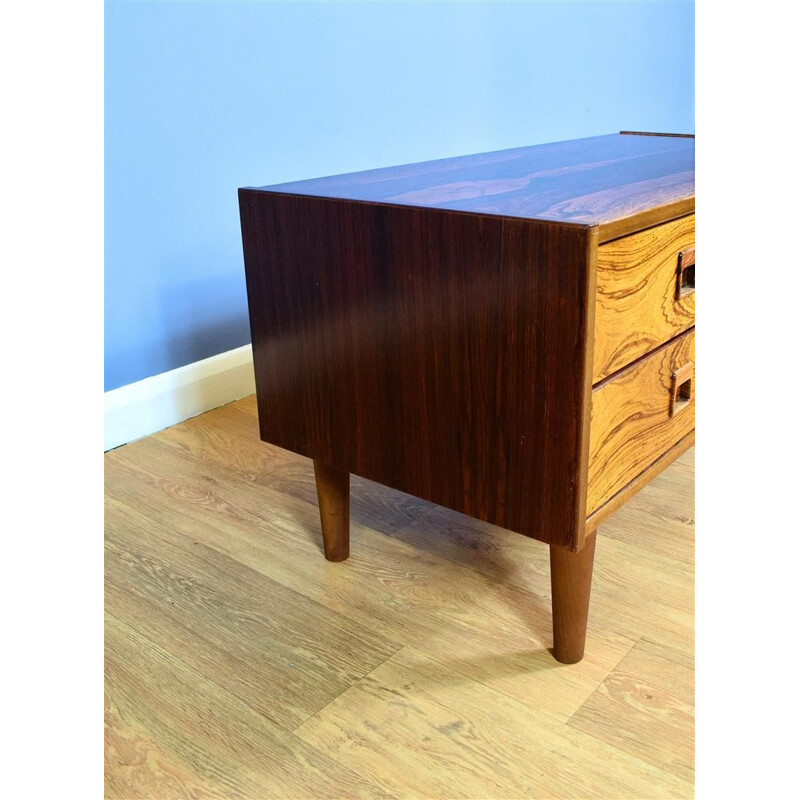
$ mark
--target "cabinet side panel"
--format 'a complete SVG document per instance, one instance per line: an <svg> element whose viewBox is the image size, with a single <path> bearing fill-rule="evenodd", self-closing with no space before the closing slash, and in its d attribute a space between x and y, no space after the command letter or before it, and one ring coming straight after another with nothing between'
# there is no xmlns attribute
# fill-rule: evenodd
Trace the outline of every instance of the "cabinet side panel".
<svg viewBox="0 0 800 800"><path fill-rule="evenodd" d="M587 324L589 228L457 213L240 190L240 202L261 434L264 440L460 512L545 541L576 549L582 535L582 464Z"/></svg>

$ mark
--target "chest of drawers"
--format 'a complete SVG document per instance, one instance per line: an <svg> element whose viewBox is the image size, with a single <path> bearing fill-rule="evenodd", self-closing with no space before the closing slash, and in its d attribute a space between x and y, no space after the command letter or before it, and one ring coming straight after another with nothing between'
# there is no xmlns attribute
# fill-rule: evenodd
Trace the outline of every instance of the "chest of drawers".
<svg viewBox="0 0 800 800"><path fill-rule="evenodd" d="M314 459L325 553L333 561L349 555L349 477L352 473L542 541L550 546L555 657L569 664L583 656L597 525L694 442L694 137L674 135L623 133L239 191L261 439Z"/></svg>

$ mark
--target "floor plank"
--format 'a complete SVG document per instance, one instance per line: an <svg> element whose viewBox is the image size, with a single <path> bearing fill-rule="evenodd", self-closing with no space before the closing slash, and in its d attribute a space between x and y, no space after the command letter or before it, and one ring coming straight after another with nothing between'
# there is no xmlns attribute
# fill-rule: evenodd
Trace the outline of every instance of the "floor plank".
<svg viewBox="0 0 800 800"><path fill-rule="evenodd" d="M258 412L257 407L256 395L254 394L239 400L232 404L238 409L253 416L257 416Z"/></svg>
<svg viewBox="0 0 800 800"><path fill-rule="evenodd" d="M695 448L690 448L671 467L660 474L628 503L624 504L602 528L604 536L680 560L689 565L694 565L694 488L693 483Z"/></svg>
<svg viewBox="0 0 800 800"><path fill-rule="evenodd" d="M567 668L552 659L548 549L539 543L354 477L351 559L336 565L324 560L311 461L258 441L256 399L251 396L106 454L106 593L107 617L106 793L111 798L469 797L474 798L691 797L693 692L693 450L684 455L600 527L586 659Z"/></svg>
<svg viewBox="0 0 800 800"><path fill-rule="evenodd" d="M238 404L230 404L156 434L153 438L178 447L203 460L212 462L243 477L313 504L317 502L316 488L311 460L260 441L256 416L239 410ZM382 532L394 531L411 522L429 510L430 504L411 496L352 475L351 486L351 518L356 524L360 523Z"/></svg>
<svg viewBox="0 0 800 800"><path fill-rule="evenodd" d="M125 800L137 798L189 798L193 800L203 798L225 798L223 791L213 783L200 777L196 771L167 756L153 740L148 730L124 719L117 705L106 694L105 713L105 756L106 796Z"/></svg>
<svg viewBox="0 0 800 800"><path fill-rule="evenodd" d="M124 501L138 503L143 512L167 525L174 525L235 560L392 641L410 645L448 664L453 670L491 685L566 720L580 706L636 641L598 628L590 633L585 660L567 669L552 658L549 594L549 579L527 591L459 566L367 528L353 524L350 560L334 565L322 559L317 507L261 486L255 490L232 475L151 438L116 452L107 469L111 489ZM547 549L531 539L526 541L547 559ZM146 462L147 470L134 469L137 462ZM206 525L198 534L198 523Z"/></svg>
<svg viewBox="0 0 800 800"><path fill-rule="evenodd" d="M630 754L692 782L694 777L694 673L683 654L644 640L636 645L571 719L568 724L590 734Z"/></svg>
<svg viewBox="0 0 800 800"><path fill-rule="evenodd" d="M271 721L289 731L397 650L398 645L375 635L371 631L207 547L202 542L162 527L138 512L113 500L106 500L106 609L241 699Z"/></svg>
<svg viewBox="0 0 800 800"><path fill-rule="evenodd" d="M360 771L389 792L401 797L446 798L542 798L561 797L608 798L691 797L691 786L672 775L564 725L477 682L465 683L447 668L406 647L301 726L297 735L338 761Z"/></svg>
<svg viewBox="0 0 800 800"><path fill-rule="evenodd" d="M690 652L693 646L693 565L682 557L663 552L665 548L644 546L641 540L627 541L623 538L605 535L607 530L618 530L610 521L601 530L598 541L592 592L591 619L603 617L603 628L629 638L653 637ZM477 571L497 581L533 591L550 599L548 549L517 534L436 506L424 516L398 531L391 533L392 537L442 558ZM681 537L692 540L693 526L681 525ZM640 502L647 503L648 497L642 497Z"/></svg>
<svg viewBox="0 0 800 800"><path fill-rule="evenodd" d="M183 775L187 771L197 778L187 788L200 794L209 783L223 797L250 799L272 797L312 798L348 796L370 798L388 796L380 788L291 734L279 731L246 704L190 668L131 627L108 615L106 619L106 686L119 718L133 729L143 729ZM119 774L107 775L107 796L126 796L108 790L118 782ZM174 795L161 781L159 797L183 797L178 791ZM142 786L131 789L133 797L148 797ZM183 781L173 772L175 790L182 791Z"/></svg>

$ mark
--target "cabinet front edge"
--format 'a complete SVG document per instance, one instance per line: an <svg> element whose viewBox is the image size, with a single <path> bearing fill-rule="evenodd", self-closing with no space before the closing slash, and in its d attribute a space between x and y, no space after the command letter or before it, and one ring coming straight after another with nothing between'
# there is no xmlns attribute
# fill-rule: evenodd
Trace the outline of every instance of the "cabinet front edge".
<svg viewBox="0 0 800 800"><path fill-rule="evenodd" d="M692 196L660 206L623 218L599 224L599 243L603 244L615 239L689 215L695 212L695 198Z"/></svg>

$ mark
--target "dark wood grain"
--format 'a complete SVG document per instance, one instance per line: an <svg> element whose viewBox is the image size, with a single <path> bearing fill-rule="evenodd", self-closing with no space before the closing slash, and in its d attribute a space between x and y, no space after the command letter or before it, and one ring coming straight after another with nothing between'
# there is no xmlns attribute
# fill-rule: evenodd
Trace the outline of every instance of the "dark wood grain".
<svg viewBox="0 0 800 800"><path fill-rule="evenodd" d="M583 541L587 436L586 412L590 385L595 231L585 226L532 221L240 190L240 203L261 435L265 441L452 509L553 544L577 550Z"/></svg>
<svg viewBox="0 0 800 800"><path fill-rule="evenodd" d="M694 211L694 138L670 136L615 134L446 159L263 187L272 192L355 200L364 202L446 209L488 215L598 225L602 241Z"/></svg>

